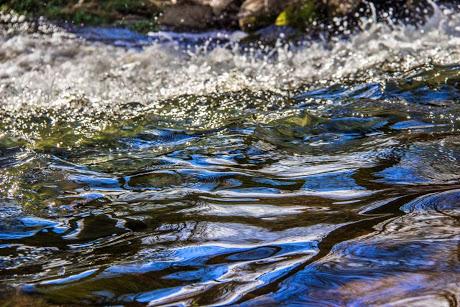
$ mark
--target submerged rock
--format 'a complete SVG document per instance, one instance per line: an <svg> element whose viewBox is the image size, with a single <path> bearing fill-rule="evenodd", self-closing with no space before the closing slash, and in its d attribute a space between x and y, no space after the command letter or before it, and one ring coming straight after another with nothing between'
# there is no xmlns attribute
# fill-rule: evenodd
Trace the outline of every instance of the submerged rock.
<svg viewBox="0 0 460 307"><path fill-rule="evenodd" d="M254 136L258 139L271 143L272 145L304 151L311 150L326 146L331 151L340 150L355 140L363 139L368 135L372 133L379 132L388 125L388 120L381 117L368 117L364 118L356 117L326 118L319 117L308 114L303 114L298 116L296 115L275 120L267 124L259 125L254 132Z"/></svg>

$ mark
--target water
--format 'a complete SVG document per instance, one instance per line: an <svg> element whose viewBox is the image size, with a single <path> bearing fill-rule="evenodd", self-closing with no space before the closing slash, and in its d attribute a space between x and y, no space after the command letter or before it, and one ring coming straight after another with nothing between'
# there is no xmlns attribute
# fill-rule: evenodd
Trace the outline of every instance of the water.
<svg viewBox="0 0 460 307"><path fill-rule="evenodd" d="M209 33L202 35L159 34L140 36L117 30L84 29L71 33L45 25L32 31L24 24L2 28L0 40L0 166L0 284L3 299L8 300L18 288L21 294L53 304L75 304L226 305L381 305L457 305L460 297L459 241L460 157L460 12L435 6L433 15L421 29L407 25L391 26L364 20L363 30L344 40L253 48L240 43L243 33Z"/></svg>

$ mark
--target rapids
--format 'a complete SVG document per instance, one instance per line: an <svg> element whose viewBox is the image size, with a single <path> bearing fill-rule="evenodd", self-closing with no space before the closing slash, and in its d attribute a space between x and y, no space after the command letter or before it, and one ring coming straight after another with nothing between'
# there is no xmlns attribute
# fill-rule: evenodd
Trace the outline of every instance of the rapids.
<svg viewBox="0 0 460 307"><path fill-rule="evenodd" d="M360 30L346 38L306 40L296 45L280 41L273 46L245 44L245 33L217 32L186 34L163 32L142 35L119 29L83 28L68 30L42 22L37 28L26 22L0 25L0 297L7 299L15 290L51 304L76 304L223 305L227 304L256 305L417 305L456 306L460 299L460 191L460 8L433 5L433 13L421 27L402 23L386 24L362 17Z"/></svg>

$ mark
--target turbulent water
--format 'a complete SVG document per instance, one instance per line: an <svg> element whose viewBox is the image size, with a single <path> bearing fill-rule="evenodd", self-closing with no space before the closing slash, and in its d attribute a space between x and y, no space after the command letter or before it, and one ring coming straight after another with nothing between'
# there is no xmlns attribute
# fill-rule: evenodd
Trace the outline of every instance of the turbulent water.
<svg viewBox="0 0 460 307"><path fill-rule="evenodd" d="M51 304L122 304L137 303L155 305L334 305L457 306L460 298L460 9L433 7L434 14L420 27L362 20L362 29L348 38L258 47L245 43L243 33L178 34L165 32L143 36L122 30L85 28L69 31L43 24L33 30L28 22L4 25L0 32L0 288L6 300L14 290Z"/></svg>

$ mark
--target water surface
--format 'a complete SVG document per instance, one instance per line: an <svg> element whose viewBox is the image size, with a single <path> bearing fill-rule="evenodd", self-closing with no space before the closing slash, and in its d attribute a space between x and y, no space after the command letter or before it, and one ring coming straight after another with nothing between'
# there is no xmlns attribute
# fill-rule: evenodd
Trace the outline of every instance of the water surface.
<svg viewBox="0 0 460 307"><path fill-rule="evenodd" d="M392 26L364 20L363 30L348 39L254 48L239 43L243 33L209 33L201 35L157 34L145 37L120 30L82 29L72 33L45 24L31 31L26 24L2 27L0 43L0 285L6 299L12 288L52 304L75 304L226 305L381 305L403 306L422 304L457 306L460 295L459 241L460 157L460 15L456 10L436 7L434 14L421 29L408 25Z"/></svg>

